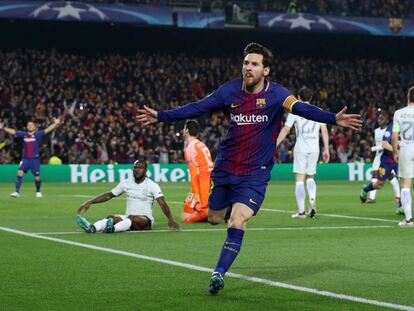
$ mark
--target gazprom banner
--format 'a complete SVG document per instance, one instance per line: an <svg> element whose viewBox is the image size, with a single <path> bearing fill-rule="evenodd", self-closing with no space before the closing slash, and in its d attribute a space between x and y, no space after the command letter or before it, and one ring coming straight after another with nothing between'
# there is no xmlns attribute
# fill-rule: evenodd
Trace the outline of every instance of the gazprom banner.
<svg viewBox="0 0 414 311"><path fill-rule="evenodd" d="M72 165L42 165L41 170L42 180L45 182L52 182L56 181L76 183L118 182L126 179L133 178L132 164L127 164L113 165L114 164L105 165L70 164ZM371 179L371 164L357 163L350 163L346 164L318 164L318 171L317 178L320 180L339 180L362 181ZM148 166L148 176L157 182L189 182L189 173L185 164L153 164ZM272 173L272 180L294 180L294 175L292 172L293 164L279 164L274 166ZM13 182L16 176L18 165L6 165L0 165L0 182ZM28 180L33 180L33 176L29 172L26 178Z"/></svg>
<svg viewBox="0 0 414 311"><path fill-rule="evenodd" d="M322 16L310 14L290 14L271 12L258 12L258 20L259 28L278 31L290 32L294 31L299 32L317 32L337 34L361 34L387 36L414 36L414 18L400 19L402 18L387 18L365 17Z"/></svg>
<svg viewBox="0 0 414 311"><path fill-rule="evenodd" d="M55 1L51 2L33 1L8 1L0 0L0 18L15 19L49 20L54 21L76 21L111 22L126 23L142 25L162 25L173 26L172 7L164 6L138 5L104 4L96 4L82 3L74 1Z"/></svg>

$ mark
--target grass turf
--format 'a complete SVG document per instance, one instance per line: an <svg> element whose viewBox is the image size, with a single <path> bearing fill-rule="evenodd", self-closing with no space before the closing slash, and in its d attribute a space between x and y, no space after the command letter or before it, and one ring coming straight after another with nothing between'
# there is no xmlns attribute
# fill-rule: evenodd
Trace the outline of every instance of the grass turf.
<svg viewBox="0 0 414 311"><path fill-rule="evenodd" d="M363 205L359 203L359 182L318 182L318 219L291 219L288 211L295 212L294 186L292 182L272 182L268 188L262 211L250 221L241 252L232 268L232 272L300 286L409 306L414 306L412 295L414 288L413 274L414 268L410 263L414 255L414 231L409 228L398 228L397 223L402 217L394 214L393 194L389 186L377 193L377 204ZM387 310L385 308L265 285L228 277L224 290L214 297L207 295L208 273L173 266L19 235L0 230L1 268L0 309L9 310L114 310L251 310ZM158 206L154 204L155 232L147 233L101 234L92 235L81 232L74 221L76 210L87 198L112 189L112 184L82 184L45 183L43 188L44 198L34 198L34 185L25 182L20 199L12 199L7 196L13 189L11 184L0 184L0 226L28 232L45 233L50 237L181 262L213 269L225 236L225 225L214 226L204 223L182 226L182 232L156 232L168 228L166 220ZM160 184L175 216L179 220L182 202L189 188L187 184ZM84 215L93 222L113 213L123 213L126 200L119 198L93 207ZM189 229L209 229L214 231L184 231ZM354 218L332 217L336 215L354 216ZM53 232L68 232L56 236Z"/></svg>

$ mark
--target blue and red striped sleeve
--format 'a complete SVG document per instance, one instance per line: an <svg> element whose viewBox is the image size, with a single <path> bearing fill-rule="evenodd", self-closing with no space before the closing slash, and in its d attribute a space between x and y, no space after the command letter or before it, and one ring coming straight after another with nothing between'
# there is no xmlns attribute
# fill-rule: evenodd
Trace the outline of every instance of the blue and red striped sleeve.
<svg viewBox="0 0 414 311"><path fill-rule="evenodd" d="M17 132L16 130L16 136L22 138L24 138L27 133L28 132L18 130Z"/></svg>
<svg viewBox="0 0 414 311"><path fill-rule="evenodd" d="M157 116L158 122L170 122L192 118L194 118L213 111L217 110L222 109L225 105L221 95L222 91L221 88L208 96L196 102L190 103L172 110L163 111L159 111Z"/></svg>
<svg viewBox="0 0 414 311"><path fill-rule="evenodd" d="M336 125L336 114L334 113L328 112L321 109L320 108L310 104L308 104L298 101L292 105L291 112L294 114L298 115L307 119L322 123Z"/></svg>

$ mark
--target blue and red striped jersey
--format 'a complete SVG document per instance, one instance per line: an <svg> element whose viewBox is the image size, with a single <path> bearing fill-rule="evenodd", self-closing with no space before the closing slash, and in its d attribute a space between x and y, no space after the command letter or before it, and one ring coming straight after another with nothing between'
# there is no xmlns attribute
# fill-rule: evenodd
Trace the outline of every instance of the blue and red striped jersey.
<svg viewBox="0 0 414 311"><path fill-rule="evenodd" d="M383 163L391 164L395 164L397 163L395 160L392 152L386 149L384 149L383 153L381 156L380 161ZM383 141L385 141L389 143L390 145L392 142L392 132L393 122L392 122L387 125L387 126L383 136Z"/></svg>
<svg viewBox="0 0 414 311"><path fill-rule="evenodd" d="M40 146L41 140L42 138L45 134L44 130L40 130L31 134L27 132L23 131L16 131L16 136L19 137L23 138L24 142L23 153L23 158L26 159L37 159L39 158L40 150Z"/></svg>
<svg viewBox="0 0 414 311"><path fill-rule="evenodd" d="M333 124L337 123L334 114L323 112L316 107L317 112L313 109L303 112L298 108L297 112L291 109L297 106L310 105L298 102L296 98L285 88L279 84L266 81L263 88L259 93L253 94L248 93L243 90L243 79L237 79L225 83L214 92L202 100L171 110L158 112L158 122L171 122L196 117L217 110L222 110L229 116L229 126L227 134L220 145L213 172L218 171L224 171L230 174L240 176L269 174L273 166L276 141L282 122L284 108L290 112L296 113L310 118L311 111L320 116L316 121Z"/></svg>

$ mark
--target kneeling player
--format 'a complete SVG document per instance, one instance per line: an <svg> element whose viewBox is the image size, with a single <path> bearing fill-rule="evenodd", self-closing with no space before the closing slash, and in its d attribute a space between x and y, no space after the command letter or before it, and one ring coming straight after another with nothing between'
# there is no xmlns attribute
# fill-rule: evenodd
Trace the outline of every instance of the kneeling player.
<svg viewBox="0 0 414 311"><path fill-rule="evenodd" d="M78 214L76 220L82 229L89 233L102 232L110 233L115 232L119 232L131 230L150 230L154 222L152 211L152 206L155 199L158 202L168 220L169 227L176 230L179 229L179 225L176 223L166 202L160 188L157 183L146 177L147 165L142 159L135 161L133 170L134 180L126 180L121 182L111 191L98 196L84 203L78 210ZM92 204L105 202L115 197L120 195L125 192L127 193L127 206L125 215L111 215L103 219L91 224L83 217L79 215L89 209Z"/></svg>
<svg viewBox="0 0 414 311"><path fill-rule="evenodd" d="M382 189L387 178L390 179L394 178L394 173L398 176L398 163L394 160L393 153L393 148L391 144L392 130L393 123L391 121L388 125L384 133L382 147L383 145L384 151L382 155L381 155L379 168L378 169L378 179L374 182L372 182L363 188L360 195L361 202L366 203L368 196L368 192L375 190ZM398 199L397 204L401 205ZM396 212L398 212L400 207L398 207Z"/></svg>
<svg viewBox="0 0 414 311"><path fill-rule="evenodd" d="M199 131L199 125L197 121L193 120L188 120L185 125L183 132L183 136L185 141L185 146L184 150L185 158L190 174L191 184L191 190L184 203L183 209L181 217L184 224L206 221L208 214L208 202L211 185L210 177L213 166L212 158L208 147L196 137Z"/></svg>

